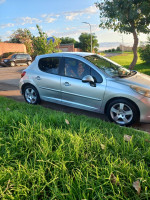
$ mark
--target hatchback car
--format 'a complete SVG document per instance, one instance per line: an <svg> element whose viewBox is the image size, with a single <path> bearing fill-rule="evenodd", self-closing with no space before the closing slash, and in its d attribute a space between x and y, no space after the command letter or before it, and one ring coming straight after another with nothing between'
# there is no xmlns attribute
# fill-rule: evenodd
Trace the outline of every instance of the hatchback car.
<svg viewBox="0 0 150 200"><path fill-rule="evenodd" d="M7 66L9 66L14 67L14 66L19 64L20 65L25 64L30 65L32 61L32 59L30 55L29 54L19 53L15 53L17 54L13 54L9 56L8 57L3 59L1 64Z"/></svg>
<svg viewBox="0 0 150 200"><path fill-rule="evenodd" d="M27 69L22 72L20 83L20 90L28 104L36 104L43 100L60 104L95 112L106 114L110 120L120 125L130 125L138 121L150 123L150 77L135 71L129 71L116 63L104 57L91 53L78 53L55 53L37 56L31 65Z"/></svg>

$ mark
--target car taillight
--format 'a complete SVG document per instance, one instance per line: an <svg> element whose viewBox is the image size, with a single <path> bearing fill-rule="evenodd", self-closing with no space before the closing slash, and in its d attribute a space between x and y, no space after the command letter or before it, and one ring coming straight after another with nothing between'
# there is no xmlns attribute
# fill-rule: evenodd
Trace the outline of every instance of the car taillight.
<svg viewBox="0 0 150 200"><path fill-rule="evenodd" d="M24 70L21 74L21 78L25 76L26 72Z"/></svg>

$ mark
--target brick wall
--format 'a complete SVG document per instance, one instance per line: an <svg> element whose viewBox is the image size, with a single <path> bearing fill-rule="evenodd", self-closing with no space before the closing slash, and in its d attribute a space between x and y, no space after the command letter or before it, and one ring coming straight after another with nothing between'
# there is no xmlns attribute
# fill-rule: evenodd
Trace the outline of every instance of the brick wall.
<svg viewBox="0 0 150 200"><path fill-rule="evenodd" d="M81 52L81 49L77 48L74 48L74 44L60 44L59 49L63 51L61 52Z"/></svg>
<svg viewBox="0 0 150 200"><path fill-rule="evenodd" d="M26 50L26 46L23 44L14 43L10 43L0 42L0 56L4 53L11 52L15 52L26 53L27 51Z"/></svg>

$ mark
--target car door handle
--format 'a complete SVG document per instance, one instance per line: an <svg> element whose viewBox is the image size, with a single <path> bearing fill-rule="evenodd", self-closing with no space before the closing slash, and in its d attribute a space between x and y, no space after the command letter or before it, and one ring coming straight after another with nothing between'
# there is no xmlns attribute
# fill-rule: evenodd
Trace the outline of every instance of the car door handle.
<svg viewBox="0 0 150 200"><path fill-rule="evenodd" d="M64 85L66 86L70 86L72 85L68 83L70 82L65 82Z"/></svg>
<svg viewBox="0 0 150 200"><path fill-rule="evenodd" d="M41 80L40 76L37 76L36 78L37 80Z"/></svg>

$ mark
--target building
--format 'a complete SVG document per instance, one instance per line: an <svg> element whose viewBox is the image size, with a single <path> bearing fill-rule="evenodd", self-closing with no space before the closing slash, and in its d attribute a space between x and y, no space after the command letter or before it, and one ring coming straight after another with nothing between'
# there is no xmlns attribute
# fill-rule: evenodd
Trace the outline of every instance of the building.
<svg viewBox="0 0 150 200"><path fill-rule="evenodd" d="M26 53L27 51L26 50L26 46L23 44L14 43L0 42L0 56L4 53L12 52L15 53L13 52L22 53Z"/></svg>
<svg viewBox="0 0 150 200"><path fill-rule="evenodd" d="M123 51L130 51L128 52L132 51L132 47L128 46L120 45L119 48Z"/></svg>
<svg viewBox="0 0 150 200"><path fill-rule="evenodd" d="M69 43L71 44L61 44L59 45L59 49L63 52L82 52L82 50L78 48L75 48L73 43Z"/></svg>

